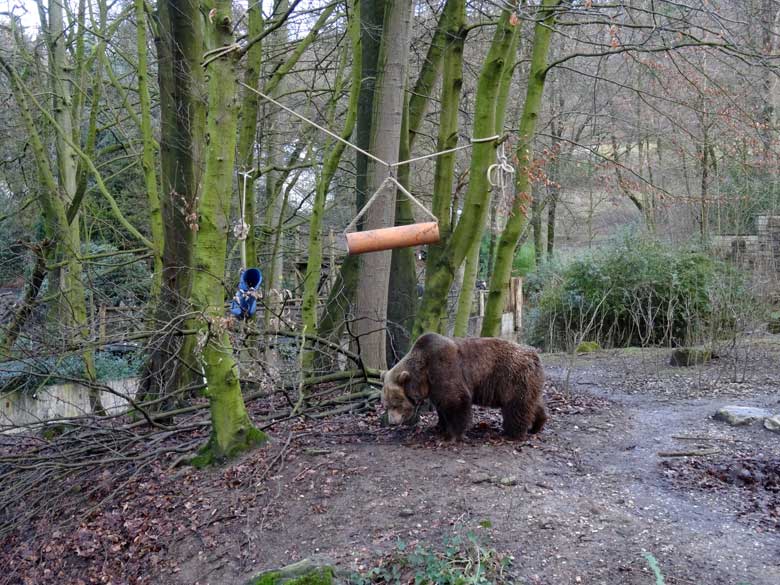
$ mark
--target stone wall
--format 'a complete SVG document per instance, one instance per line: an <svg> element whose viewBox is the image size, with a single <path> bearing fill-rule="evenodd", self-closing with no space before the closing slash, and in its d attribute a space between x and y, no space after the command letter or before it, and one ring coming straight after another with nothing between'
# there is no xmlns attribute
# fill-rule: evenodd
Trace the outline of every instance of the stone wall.
<svg viewBox="0 0 780 585"><path fill-rule="evenodd" d="M751 269L773 282L780 280L780 215L764 215L755 217L757 235L722 235L713 237L713 247L719 256Z"/></svg>
<svg viewBox="0 0 780 585"><path fill-rule="evenodd" d="M87 387L74 383L69 383L42 387L34 391L25 390L15 391L0 395L0 433L14 430L14 427L39 424L49 421L78 417L90 413L90 392ZM134 396L139 384L136 378L104 382L114 392L101 392L101 402L108 413L122 412L129 406L126 397Z"/></svg>

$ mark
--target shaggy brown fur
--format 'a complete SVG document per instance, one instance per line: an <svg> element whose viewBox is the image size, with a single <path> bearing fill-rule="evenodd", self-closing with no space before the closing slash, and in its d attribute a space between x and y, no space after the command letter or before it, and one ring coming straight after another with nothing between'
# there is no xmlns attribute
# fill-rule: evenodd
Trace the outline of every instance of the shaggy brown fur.
<svg viewBox="0 0 780 585"><path fill-rule="evenodd" d="M513 438L524 441L528 432L536 433L541 430L547 418L542 396L544 377L543 367L535 350L509 341L496 338L448 338L432 332L420 337L407 355L383 376L383 403L387 409L389 424L400 424L410 420L422 402L429 398L439 416L438 428L450 438L461 439L471 423L472 405L502 408L504 433Z"/></svg>

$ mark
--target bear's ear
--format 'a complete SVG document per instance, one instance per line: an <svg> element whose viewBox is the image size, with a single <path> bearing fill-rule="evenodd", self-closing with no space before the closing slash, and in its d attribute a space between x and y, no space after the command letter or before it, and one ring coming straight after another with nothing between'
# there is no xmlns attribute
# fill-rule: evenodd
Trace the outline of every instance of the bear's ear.
<svg viewBox="0 0 780 585"><path fill-rule="evenodd" d="M398 384L403 385L410 379L410 375L409 371L404 370L406 371L401 372L401 373L398 378Z"/></svg>

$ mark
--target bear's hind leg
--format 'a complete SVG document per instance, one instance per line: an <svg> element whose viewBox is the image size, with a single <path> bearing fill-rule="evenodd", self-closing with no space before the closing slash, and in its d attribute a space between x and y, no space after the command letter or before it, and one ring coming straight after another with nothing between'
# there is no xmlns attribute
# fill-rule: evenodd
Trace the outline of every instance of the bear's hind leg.
<svg viewBox="0 0 780 585"><path fill-rule="evenodd" d="M529 432L533 434L539 433L544 426L548 418L545 407L540 401L536 406L534 420Z"/></svg>
<svg viewBox="0 0 780 585"><path fill-rule="evenodd" d="M521 441L526 440L528 430L534 420L536 409L529 411L524 400L517 399L509 402L502 407L504 433L509 437Z"/></svg>

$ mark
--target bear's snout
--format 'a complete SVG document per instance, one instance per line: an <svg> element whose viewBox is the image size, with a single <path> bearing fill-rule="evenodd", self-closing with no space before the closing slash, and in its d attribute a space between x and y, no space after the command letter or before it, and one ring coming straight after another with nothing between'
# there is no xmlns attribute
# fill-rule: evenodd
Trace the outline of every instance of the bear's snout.
<svg viewBox="0 0 780 585"><path fill-rule="evenodd" d="M387 413L387 419L389 425L394 426L401 425L405 420L404 414L402 412L393 410L388 408Z"/></svg>

